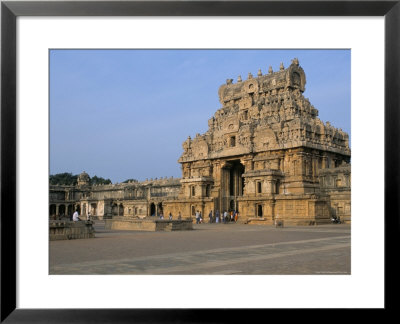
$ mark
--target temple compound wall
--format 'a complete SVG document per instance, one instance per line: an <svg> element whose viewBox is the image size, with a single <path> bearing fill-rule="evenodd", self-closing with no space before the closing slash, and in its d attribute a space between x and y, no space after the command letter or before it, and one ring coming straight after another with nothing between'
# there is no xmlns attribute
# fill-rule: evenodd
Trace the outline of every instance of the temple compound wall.
<svg viewBox="0 0 400 324"><path fill-rule="evenodd" d="M293 59L291 65L285 69L282 63L278 72L274 72L271 66L264 76L260 69L255 77L250 73L245 81L239 76L235 84L230 78L218 90L221 106L208 121L208 130L203 134L197 134L194 138L188 137L183 144L183 153L178 161L182 168L182 178L93 187L86 187L82 182L75 188L50 188L50 197L73 192L74 197L80 206L86 206L100 217L106 218L123 215L144 218L163 212L166 217L170 212L175 219L180 212L183 217L192 217L198 209L206 217L210 211L222 213L233 210L239 211L239 221L245 223L275 224L277 220L296 225L308 225L328 223L332 215L339 216L343 222L351 223L350 158L349 137L347 133L318 118L318 111L303 95L306 82L305 74L297 59Z"/></svg>
<svg viewBox="0 0 400 324"><path fill-rule="evenodd" d="M123 216L132 218L133 217L141 219L152 216L159 216L163 211L163 200L177 197L181 185L179 179L170 178L152 179L140 182L136 181L125 183L105 185L99 185L91 186L89 183L89 175L84 171L78 178L78 184L75 186L61 186L63 185L50 186L50 201L49 212L50 218L70 218L76 209L84 220L89 216L93 219L109 219Z"/></svg>

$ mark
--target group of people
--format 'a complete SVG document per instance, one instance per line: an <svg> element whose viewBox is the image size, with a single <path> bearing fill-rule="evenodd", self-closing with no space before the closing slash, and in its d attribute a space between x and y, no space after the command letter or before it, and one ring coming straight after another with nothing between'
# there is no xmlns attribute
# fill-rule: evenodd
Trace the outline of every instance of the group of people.
<svg viewBox="0 0 400 324"><path fill-rule="evenodd" d="M217 212L216 210L215 217L213 215L213 211L211 210L208 216L209 218L209 223L222 223L237 222L239 216L239 212L237 211L230 211L230 213L229 214L226 210L221 216L218 209ZM195 214L196 221L196 225L197 224L203 223L203 219L201 211L197 210ZM73 222L74 221L79 221L82 219L80 219L78 211L75 211L72 217ZM160 219L164 219L164 217L163 213L160 213L159 217ZM169 220L173 219L172 213L170 211L169 216ZM182 219L181 213L179 211L178 220ZM90 217L90 214L88 214L88 221Z"/></svg>
<svg viewBox="0 0 400 324"><path fill-rule="evenodd" d="M171 212L170 212L168 216L169 220L172 220L173 218L173 216ZM164 216L162 212L161 212L159 216L160 219L164 219ZM178 217L177 219L180 220L182 219L181 212L179 212Z"/></svg>
<svg viewBox="0 0 400 324"><path fill-rule="evenodd" d="M239 212L237 211L231 211L229 212L225 211L221 215L218 209L215 213L215 217L213 214L213 211L211 210L208 216L209 218L209 223L222 223L237 222L237 221L239 217ZM202 212L197 210L195 214L196 221L196 225L197 224L203 223L203 218L201 213Z"/></svg>

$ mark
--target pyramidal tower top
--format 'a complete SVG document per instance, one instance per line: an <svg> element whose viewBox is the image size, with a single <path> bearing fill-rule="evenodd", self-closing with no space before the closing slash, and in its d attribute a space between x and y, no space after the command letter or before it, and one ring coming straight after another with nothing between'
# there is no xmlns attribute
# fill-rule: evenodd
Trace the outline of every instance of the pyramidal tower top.
<svg viewBox="0 0 400 324"><path fill-rule="evenodd" d="M301 147L336 153L346 157L350 158L349 138L348 134L334 127L328 122L324 123L318 117L318 111L303 94L306 82L305 72L300 65L298 59L294 58L287 69L281 62L279 69L275 73L270 66L267 74L263 74L260 69L255 77L250 73L245 81L240 76L235 84L231 78L218 89L219 99L222 106L208 122L208 131L202 135L198 134L194 139L188 138L183 144L184 151L178 162L192 161L202 159L215 159L223 157L250 154L256 154L262 152L291 149Z"/></svg>

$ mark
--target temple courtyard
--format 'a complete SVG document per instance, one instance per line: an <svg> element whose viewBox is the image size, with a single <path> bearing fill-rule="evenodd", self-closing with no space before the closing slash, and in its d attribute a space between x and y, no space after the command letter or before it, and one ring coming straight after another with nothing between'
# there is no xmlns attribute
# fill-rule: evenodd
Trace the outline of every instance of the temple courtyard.
<svg viewBox="0 0 400 324"><path fill-rule="evenodd" d="M191 231L153 232L106 230L103 221L95 221L95 238L53 241L49 241L49 274L75 274L79 275L102 274L129 274L182 275L186 274L219 275L344 275L351 275L351 225L341 224L310 226L291 226L278 227L261 225L225 224L194 224Z"/></svg>

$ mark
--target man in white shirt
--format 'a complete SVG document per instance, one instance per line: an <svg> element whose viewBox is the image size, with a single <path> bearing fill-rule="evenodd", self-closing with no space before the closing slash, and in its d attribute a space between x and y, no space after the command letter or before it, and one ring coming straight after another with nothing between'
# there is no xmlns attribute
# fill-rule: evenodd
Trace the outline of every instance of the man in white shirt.
<svg viewBox="0 0 400 324"><path fill-rule="evenodd" d="M75 221L79 221L80 220L78 211L76 210L73 215L73 219L74 223Z"/></svg>

